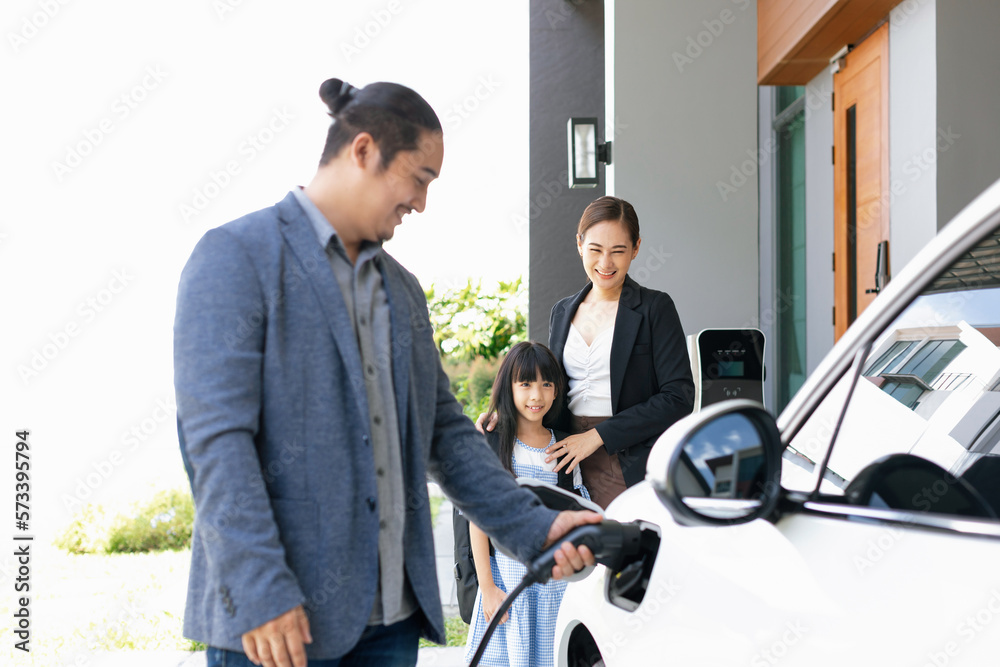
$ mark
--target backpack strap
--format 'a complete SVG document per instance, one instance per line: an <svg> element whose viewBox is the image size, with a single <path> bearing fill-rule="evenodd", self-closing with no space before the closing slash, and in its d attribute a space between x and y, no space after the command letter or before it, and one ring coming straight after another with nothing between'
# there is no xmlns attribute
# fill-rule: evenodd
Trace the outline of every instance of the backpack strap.
<svg viewBox="0 0 1000 667"><path fill-rule="evenodd" d="M562 489L579 496L583 495L574 487L574 474L566 472L565 468L558 471L558 477L557 486ZM568 434L553 428L553 433L556 443L568 437Z"/></svg>

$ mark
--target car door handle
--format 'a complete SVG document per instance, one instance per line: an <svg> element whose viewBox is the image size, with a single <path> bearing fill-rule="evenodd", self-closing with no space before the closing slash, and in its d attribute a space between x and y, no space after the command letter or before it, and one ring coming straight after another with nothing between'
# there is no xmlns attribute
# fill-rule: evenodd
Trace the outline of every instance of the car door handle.
<svg viewBox="0 0 1000 667"><path fill-rule="evenodd" d="M878 294L890 280L888 268L888 240L880 241L877 247L877 262L875 278L875 288L865 290L865 294Z"/></svg>

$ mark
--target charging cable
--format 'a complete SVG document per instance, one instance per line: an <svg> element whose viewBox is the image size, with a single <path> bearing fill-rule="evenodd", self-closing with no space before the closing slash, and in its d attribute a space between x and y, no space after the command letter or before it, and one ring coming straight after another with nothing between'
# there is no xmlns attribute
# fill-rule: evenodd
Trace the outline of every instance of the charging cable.
<svg viewBox="0 0 1000 667"><path fill-rule="evenodd" d="M597 524L588 524L576 528L527 564L527 572L519 584L506 598L494 615L469 666L477 667L495 630L515 599L527 588L534 583L545 584L551 577L552 568L556 565L555 554L563 543L568 541L578 547L584 544L593 553L596 562L602 564L615 571L621 570L627 559L640 553L641 541L641 529L638 523L632 522L624 524L610 520L605 520Z"/></svg>

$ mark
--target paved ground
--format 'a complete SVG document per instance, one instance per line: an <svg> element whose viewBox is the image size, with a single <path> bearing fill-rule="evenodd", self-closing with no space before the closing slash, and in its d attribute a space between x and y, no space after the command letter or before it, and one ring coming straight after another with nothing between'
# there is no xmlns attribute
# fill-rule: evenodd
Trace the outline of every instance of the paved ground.
<svg viewBox="0 0 1000 667"><path fill-rule="evenodd" d="M443 497L434 534L436 549L436 563L441 597L446 617L458 615L456 591L453 570L453 542L452 505L441 493L436 484L429 484L429 492L431 496L439 495ZM163 651L124 651L104 654L87 663L95 667L205 667L205 652ZM464 647L442 648L420 648L418 667L464 667Z"/></svg>

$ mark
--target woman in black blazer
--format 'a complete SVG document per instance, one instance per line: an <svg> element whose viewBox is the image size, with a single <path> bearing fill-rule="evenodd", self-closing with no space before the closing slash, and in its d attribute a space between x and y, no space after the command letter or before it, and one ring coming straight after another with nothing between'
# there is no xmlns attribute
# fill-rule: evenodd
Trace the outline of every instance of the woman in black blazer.
<svg viewBox="0 0 1000 667"><path fill-rule="evenodd" d="M683 330L672 299L665 293L641 287L626 274L641 244L637 215L629 202L613 197L600 197L586 208L578 225L577 244L589 282L579 293L561 300L551 309L549 346L562 364L571 390L563 398L560 429L574 434L550 447L550 457L561 459L558 468L570 471L580 464L585 484L596 502L604 507L625 488L642 481L651 446L664 430L692 410L694 389Z"/></svg>

